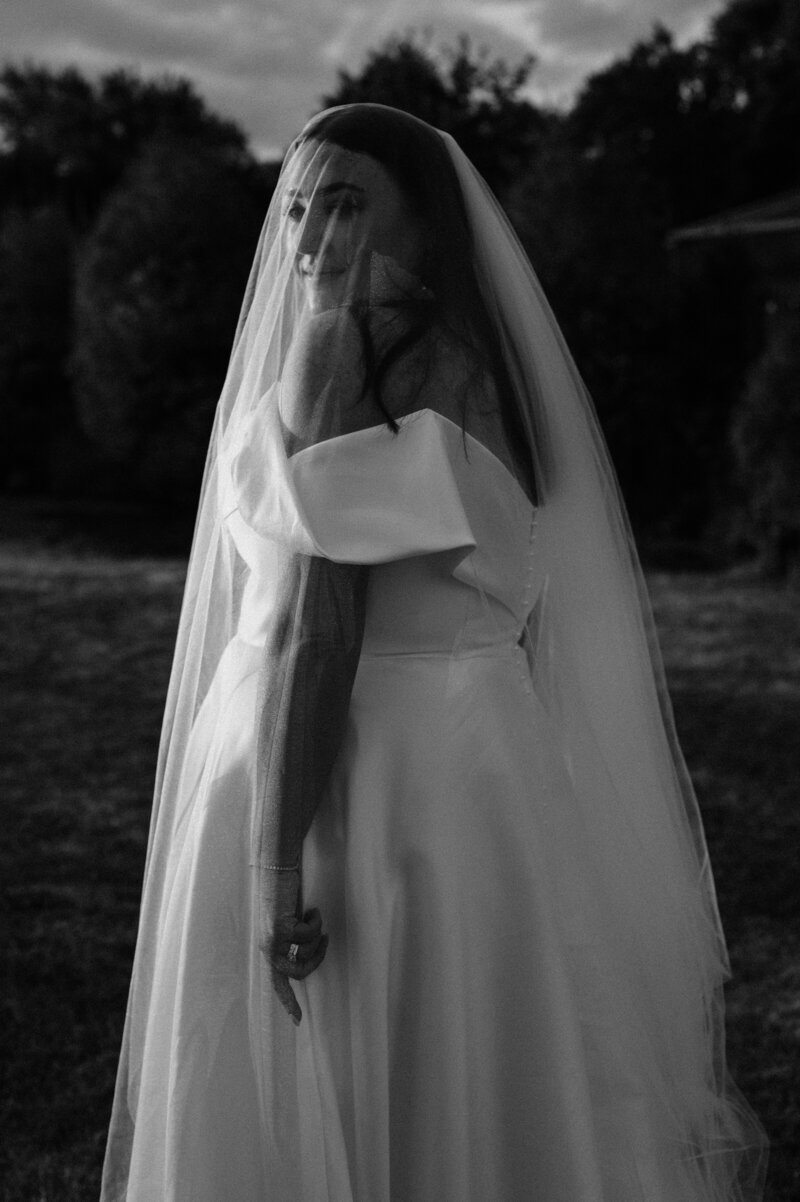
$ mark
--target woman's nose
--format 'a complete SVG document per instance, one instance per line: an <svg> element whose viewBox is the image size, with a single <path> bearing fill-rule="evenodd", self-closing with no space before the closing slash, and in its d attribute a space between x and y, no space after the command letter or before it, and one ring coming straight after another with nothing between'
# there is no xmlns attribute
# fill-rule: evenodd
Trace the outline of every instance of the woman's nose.
<svg viewBox="0 0 800 1202"><path fill-rule="evenodd" d="M324 214L308 211L304 217L298 235L296 246L297 255L307 255L312 256L318 254L325 239L326 223Z"/></svg>

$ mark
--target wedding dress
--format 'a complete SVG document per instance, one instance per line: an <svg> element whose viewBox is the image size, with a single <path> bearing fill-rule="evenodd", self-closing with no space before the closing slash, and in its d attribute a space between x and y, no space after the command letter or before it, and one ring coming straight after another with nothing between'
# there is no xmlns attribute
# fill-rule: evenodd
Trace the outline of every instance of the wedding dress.
<svg viewBox="0 0 800 1202"><path fill-rule="evenodd" d="M288 299L275 307L270 225L259 252L209 459L165 724L137 955L104 1182L104 1202L699 1202L756 1198L758 1178L742 1171L742 1150L757 1158L762 1137L725 1078L719 1035L725 954L699 820L672 728L640 578L601 439L564 347L516 245L455 147L442 140L460 181L488 311L500 307L509 372L526 372L540 471L532 489L493 414L496 396L480 397L465 428L447 391L454 374L436 362L413 404L391 421L350 419L298 441L285 405L287 346L297 345ZM296 866L268 845L285 770L265 761L286 724L274 695L276 631L289 628L286 646L317 634L287 606L287 580L298 563L321 573L335 600L339 572L362 601L342 606L334 624L353 664L319 803L302 825L302 907L319 906L330 940L323 964L293 988L304 1017L294 1026L278 998L264 945L264 904L273 876ZM312 761L325 725L291 709L288 737L298 766Z"/></svg>

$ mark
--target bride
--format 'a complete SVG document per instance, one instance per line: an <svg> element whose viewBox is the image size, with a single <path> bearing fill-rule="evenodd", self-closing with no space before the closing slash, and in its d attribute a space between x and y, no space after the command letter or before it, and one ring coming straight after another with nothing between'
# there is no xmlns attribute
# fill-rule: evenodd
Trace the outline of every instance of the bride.
<svg viewBox="0 0 800 1202"><path fill-rule="evenodd" d="M255 257L209 451L164 722L135 963L104 1174L103 1202L733 1202L760 1197L761 1130L725 1075L722 992L728 966L698 810L677 744L640 571L610 463L589 401L527 260L491 195L452 139L406 114L377 105L351 105L317 115L290 147Z"/></svg>

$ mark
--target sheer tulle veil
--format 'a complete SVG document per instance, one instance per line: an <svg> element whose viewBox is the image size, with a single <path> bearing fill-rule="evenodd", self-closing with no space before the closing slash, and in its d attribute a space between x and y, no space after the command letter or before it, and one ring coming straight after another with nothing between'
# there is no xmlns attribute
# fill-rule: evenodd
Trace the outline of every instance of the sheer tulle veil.
<svg viewBox="0 0 800 1202"><path fill-rule="evenodd" d="M619 992L619 1027L642 1051L650 1089L691 1182L690 1202L732 1202L759 1197L764 1155L761 1129L725 1074L723 991L728 962L698 805L678 743L646 590L620 492L594 410L532 268L499 205L452 137L441 133L468 222L473 269L513 391L535 473L538 522L535 569L538 580L525 643L534 683L570 777L581 822L595 850L594 877L584 885L606 934L605 957L629 986ZM231 448L264 396L279 380L303 307L280 233L284 184L297 159L297 148L317 141L324 147L327 112L314 118L290 151L258 246L210 443L163 726L138 945L109 1150L109 1179L123 1176L139 1099L140 1069L161 924L185 824L189 778L201 770L196 730L204 699L230 653L247 584L247 568L224 523ZM263 1041L259 1005L263 987L254 899L250 1003L254 1042ZM279 1049L261 1051L261 1072L283 1072ZM264 798L254 800L254 830L261 828ZM350 108L380 118L381 106L363 105ZM431 127L405 117L427 139ZM565 912L578 899L563 898Z"/></svg>
<svg viewBox="0 0 800 1202"><path fill-rule="evenodd" d="M608 906L608 939L616 944L621 963L635 962L638 990L630 1022L648 1026L647 1041L657 1050L663 1088L675 1088L674 1101L685 1108L679 1122L687 1150L691 1147L709 1199L760 1196L764 1135L725 1072L723 983L730 971L698 803L678 742L647 591L619 488L593 406L532 268L504 214L469 161L448 135L444 135L459 177L472 226L481 281L503 339L507 362L513 371L537 465L540 495L539 548L543 588L529 627L535 687L552 717L573 779L583 821L597 849L598 878L592 883L601 906Z"/></svg>

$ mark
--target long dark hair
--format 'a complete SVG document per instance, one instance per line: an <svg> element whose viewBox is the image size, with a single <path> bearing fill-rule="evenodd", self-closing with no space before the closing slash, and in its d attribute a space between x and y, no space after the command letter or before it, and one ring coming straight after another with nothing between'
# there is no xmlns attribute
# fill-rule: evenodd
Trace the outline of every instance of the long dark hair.
<svg viewBox="0 0 800 1202"><path fill-rule="evenodd" d="M425 238L425 251L419 277L430 297L409 296L400 300L405 318L396 337L378 354L366 315L354 309L363 344L365 369L364 393L369 392L393 429L397 424L384 402L381 387L391 367L436 328L445 332L462 348L476 375L488 375L498 393L501 417L510 448L525 472L532 497L537 499L533 455L520 413L520 404L502 354L500 333L488 312L475 273L473 239L458 178L442 137L432 127L403 111L376 104L357 104L331 110L312 120L303 132L303 140L326 140L350 152L368 155L382 166L401 190L411 216L419 223ZM461 397L463 428L468 424L466 389Z"/></svg>

